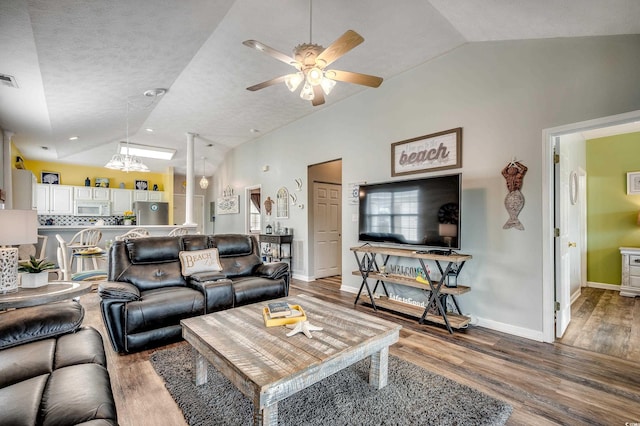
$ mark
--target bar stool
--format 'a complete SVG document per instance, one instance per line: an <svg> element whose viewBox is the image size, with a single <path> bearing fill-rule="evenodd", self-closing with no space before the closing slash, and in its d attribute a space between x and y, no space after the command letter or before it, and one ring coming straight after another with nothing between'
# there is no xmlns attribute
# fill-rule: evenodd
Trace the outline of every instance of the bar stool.
<svg viewBox="0 0 640 426"><path fill-rule="evenodd" d="M150 235L148 231L149 230L147 230L143 228L135 228L130 230L124 234L115 237L116 242L117 241L121 241L125 239L129 239L138 238L148 237Z"/></svg>
<svg viewBox="0 0 640 426"><path fill-rule="evenodd" d="M102 233L100 230L93 228L87 228L76 233L68 243L66 243L67 250L70 250L69 267L72 269L73 261L77 254L84 251L97 248L98 244L102 237ZM76 270L80 273L83 269L83 263L82 258L77 263ZM91 261L92 259L94 269L98 269L97 260L97 256L91 256ZM58 234L55 235L61 245L65 240Z"/></svg>

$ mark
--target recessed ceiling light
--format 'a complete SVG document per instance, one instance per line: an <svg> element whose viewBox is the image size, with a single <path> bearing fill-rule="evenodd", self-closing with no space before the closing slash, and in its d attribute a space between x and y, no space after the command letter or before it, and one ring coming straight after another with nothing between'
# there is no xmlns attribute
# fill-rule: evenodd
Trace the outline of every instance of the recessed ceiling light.
<svg viewBox="0 0 640 426"><path fill-rule="evenodd" d="M148 132L152 133L154 130L151 128L146 128L145 130Z"/></svg>
<svg viewBox="0 0 640 426"><path fill-rule="evenodd" d="M212 143L210 143L205 146L209 147L213 147L215 145Z"/></svg>
<svg viewBox="0 0 640 426"><path fill-rule="evenodd" d="M50 149L46 146L41 146L41 149L43 150L47 150Z"/></svg>
<svg viewBox="0 0 640 426"><path fill-rule="evenodd" d="M70 139L68 140L73 141L78 140L78 136L73 136L68 138Z"/></svg>
<svg viewBox="0 0 640 426"><path fill-rule="evenodd" d="M159 97L164 95L167 91L167 89L161 88L157 88L155 89L151 89L144 92L144 96L149 97Z"/></svg>
<svg viewBox="0 0 640 426"><path fill-rule="evenodd" d="M249 132L254 133L258 133L261 131L258 129L253 128L249 130L251 131Z"/></svg>

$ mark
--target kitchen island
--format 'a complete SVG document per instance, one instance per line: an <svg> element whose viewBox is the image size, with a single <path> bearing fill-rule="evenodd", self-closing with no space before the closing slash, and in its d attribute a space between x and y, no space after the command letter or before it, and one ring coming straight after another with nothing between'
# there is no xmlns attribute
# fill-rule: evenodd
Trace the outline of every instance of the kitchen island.
<svg viewBox="0 0 640 426"><path fill-rule="evenodd" d="M177 227L185 227L189 229L189 233L196 233L197 225L143 225L139 226L135 225L109 225L97 226L59 225L46 225L38 227L38 234L43 235L48 237L46 252L46 258L51 261L57 263L57 249L59 245L55 235L59 233L65 241L69 242L77 232L90 227L98 229L102 232L102 237L98 246L106 251L107 242L111 242L115 241L116 237L124 234L128 231L135 228L143 228L147 230L151 236L164 236L168 235L170 231Z"/></svg>

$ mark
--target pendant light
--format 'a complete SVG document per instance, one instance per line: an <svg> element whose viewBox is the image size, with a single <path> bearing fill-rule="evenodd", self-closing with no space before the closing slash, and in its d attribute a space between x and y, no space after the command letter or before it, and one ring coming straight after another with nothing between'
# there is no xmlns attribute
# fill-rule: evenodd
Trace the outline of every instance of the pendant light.
<svg viewBox="0 0 640 426"><path fill-rule="evenodd" d="M207 178L205 176L205 162L206 158L204 157L202 157L203 161L203 175L200 181L199 182L199 186L203 189L207 189L209 184L209 182Z"/></svg>

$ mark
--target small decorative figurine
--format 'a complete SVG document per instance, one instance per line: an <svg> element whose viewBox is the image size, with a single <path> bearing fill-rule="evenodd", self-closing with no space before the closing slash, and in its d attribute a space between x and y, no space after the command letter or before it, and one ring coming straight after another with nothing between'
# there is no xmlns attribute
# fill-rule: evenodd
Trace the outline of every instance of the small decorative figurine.
<svg viewBox="0 0 640 426"><path fill-rule="evenodd" d="M85 180L85 187L87 187L91 186L91 183L89 178L88 176Z"/></svg>
<svg viewBox="0 0 640 426"><path fill-rule="evenodd" d="M296 325L291 324L287 325L287 328L293 328L293 330L285 335L288 337L290 337L298 333L302 333L309 338L312 338L311 331L322 331L323 329L322 327L318 327L313 325L307 321L300 321L294 324Z"/></svg>

